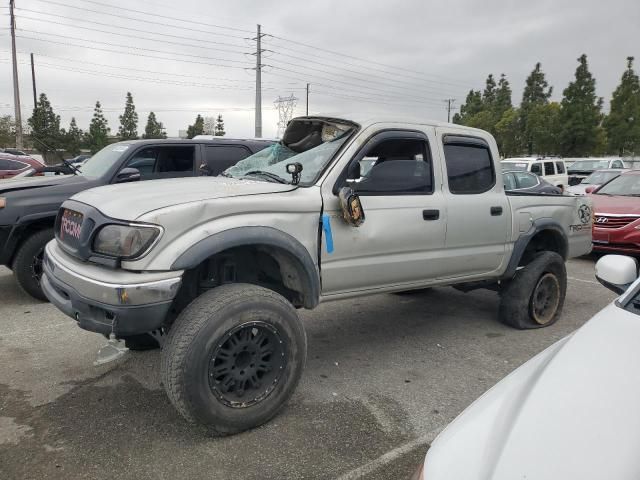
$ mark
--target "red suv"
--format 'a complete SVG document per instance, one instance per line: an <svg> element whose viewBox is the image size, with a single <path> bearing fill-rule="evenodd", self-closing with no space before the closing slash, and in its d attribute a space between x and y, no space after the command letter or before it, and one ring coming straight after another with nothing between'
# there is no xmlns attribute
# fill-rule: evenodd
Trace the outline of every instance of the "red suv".
<svg viewBox="0 0 640 480"><path fill-rule="evenodd" d="M593 251L615 252L640 255L640 171L630 171L625 173L592 191L590 195L593 201L594 208L593 231Z"/></svg>

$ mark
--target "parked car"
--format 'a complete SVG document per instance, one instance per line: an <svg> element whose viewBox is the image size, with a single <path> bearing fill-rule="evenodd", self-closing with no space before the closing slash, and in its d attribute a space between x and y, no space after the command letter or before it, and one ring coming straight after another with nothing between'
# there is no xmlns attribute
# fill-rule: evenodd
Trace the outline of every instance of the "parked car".
<svg viewBox="0 0 640 480"><path fill-rule="evenodd" d="M545 158L541 157L535 158L526 157L518 158L517 157L504 159L501 163L502 171L527 171L535 174L551 184L564 189L568 184L568 179L566 167L563 160L554 158Z"/></svg>
<svg viewBox="0 0 640 480"><path fill-rule="evenodd" d="M622 296L602 310L575 332L560 340L524 364L484 394L465 410L440 433L427 452L421 480L510 480L515 479L548 480L565 479L598 480L604 479L633 480L640 478L640 457L637 453L640 448L640 381L635 371L640 361L640 282L637 278L637 261L628 257L608 254L596 263L596 276L601 283Z"/></svg>
<svg viewBox="0 0 640 480"><path fill-rule="evenodd" d="M29 178L0 183L0 264L12 269L17 282L29 295L41 300L46 300L40 286L40 279L42 272L42 255L45 244L53 238L53 225L60 204L74 194L93 187L115 183L201 175L205 172L215 175L244 158L272 144L268 141L229 139L220 136L217 140L141 140L121 142L107 146L82 165L79 173L69 169L64 171L57 167L46 167L42 178ZM63 172L72 175L54 175Z"/></svg>
<svg viewBox="0 0 640 480"><path fill-rule="evenodd" d="M532 173L524 171L503 171L502 174L505 191L512 193L525 193L554 194L559 195L563 193L562 189L553 185L536 175Z"/></svg>
<svg viewBox="0 0 640 480"><path fill-rule="evenodd" d="M517 329L548 327L559 318L566 291L565 259L591 251L591 213L589 197L538 195L504 195L497 145L491 134L474 128L435 122L363 121L313 116L290 120L281 142L242 160L218 177L108 186L85 191L62 203L56 222L56 239L46 245L42 288L51 302L85 329L112 337L98 359L114 359L123 352L122 338L131 348L144 348L151 342L162 343L161 375L168 397L187 421L205 425L212 433L229 434L258 426L276 415L292 394L302 373L306 355L306 336L296 308L315 308L322 302L383 292L404 291L438 285L456 285L459 289L494 288L501 291L500 321ZM366 159L369 168L364 177L361 161Z"/></svg>
<svg viewBox="0 0 640 480"><path fill-rule="evenodd" d="M640 254L640 171L633 170L624 173L598 188L590 187L586 189L593 201L594 207L593 240L593 251Z"/></svg>
<svg viewBox="0 0 640 480"><path fill-rule="evenodd" d="M571 186L580 184L584 179L597 170L608 169L624 169L625 165L621 158L586 158L582 159L577 159L568 164L567 170L569 177L569 185Z"/></svg>
<svg viewBox="0 0 640 480"><path fill-rule="evenodd" d="M3 148L5 149L0 149L0 152L16 156L28 156L28 154L20 150L19 150L12 148Z"/></svg>
<svg viewBox="0 0 640 480"><path fill-rule="evenodd" d="M5 179L13 177L28 170L32 169L29 164L15 160L3 158L0 157L0 179Z"/></svg>
<svg viewBox="0 0 640 480"><path fill-rule="evenodd" d="M630 170L628 169L603 169L595 171L588 176L582 179L579 184L570 186L566 189L568 193L580 195L586 194L586 189L590 187L591 190L615 178L621 174Z"/></svg>

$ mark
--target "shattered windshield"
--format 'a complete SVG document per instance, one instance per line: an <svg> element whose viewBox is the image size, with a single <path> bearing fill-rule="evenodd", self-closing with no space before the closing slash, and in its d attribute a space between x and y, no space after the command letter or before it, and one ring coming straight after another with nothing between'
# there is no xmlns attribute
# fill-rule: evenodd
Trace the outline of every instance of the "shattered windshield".
<svg viewBox="0 0 640 480"><path fill-rule="evenodd" d="M288 128L281 142L273 145L239 162L225 171L223 175L238 178L249 178L257 180L290 183L292 177L286 170L286 165L295 162L302 164L302 171L300 175L300 184L311 184L353 132L353 127L324 121L294 122Z"/></svg>

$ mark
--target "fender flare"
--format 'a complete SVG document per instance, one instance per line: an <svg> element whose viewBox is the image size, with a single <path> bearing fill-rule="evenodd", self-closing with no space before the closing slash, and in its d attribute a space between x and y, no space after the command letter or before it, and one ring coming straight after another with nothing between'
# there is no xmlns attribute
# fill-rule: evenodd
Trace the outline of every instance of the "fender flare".
<svg viewBox="0 0 640 480"><path fill-rule="evenodd" d="M234 247L257 245L277 248L286 254L287 258L292 260L298 277L302 283L301 287L304 298L304 307L310 309L315 308L319 303L321 284L318 270L308 250L296 239L290 235L274 228L263 226L248 226L246 227L238 227L214 234L197 242L182 253L171 265L171 270L185 270L194 268L211 256Z"/></svg>
<svg viewBox="0 0 640 480"><path fill-rule="evenodd" d="M562 241L562 250L560 253L566 261L568 250L568 241L566 232L558 222L549 218L542 218L534 221L530 229L519 237L514 244L513 251L506 270L502 277L504 279L511 279L515 274L518 266L527 247L535 235L546 230L558 233Z"/></svg>

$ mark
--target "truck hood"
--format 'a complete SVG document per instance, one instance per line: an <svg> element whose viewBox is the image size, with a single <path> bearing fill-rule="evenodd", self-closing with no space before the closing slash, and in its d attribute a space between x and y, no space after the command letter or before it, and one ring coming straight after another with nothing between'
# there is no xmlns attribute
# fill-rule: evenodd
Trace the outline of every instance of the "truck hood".
<svg viewBox="0 0 640 480"><path fill-rule="evenodd" d="M0 194L16 191L31 189L35 189L53 186L79 184L83 184L89 182L87 178L81 175L56 175L52 176L44 176L32 177L21 179L14 179L0 180Z"/></svg>
<svg viewBox="0 0 640 480"><path fill-rule="evenodd" d="M604 479L628 480L640 478L640 457L637 453L640 445L640 384L635 369L640 362L640 317L611 304L571 336L562 339L522 366L490 390L467 409L440 434L427 454L424 473L426 479L493 480Z"/></svg>
<svg viewBox="0 0 640 480"><path fill-rule="evenodd" d="M195 177L135 182L99 187L84 191L72 197L71 199L93 206L109 217L127 220L134 220L146 213L163 208L187 203L207 201L220 198L251 195L289 191L298 188L293 185L250 180L243 180L225 177Z"/></svg>
<svg viewBox="0 0 640 480"><path fill-rule="evenodd" d="M589 196L593 200L594 208L594 213L605 214L640 215L640 197L621 196L613 195L615 196L593 194Z"/></svg>

